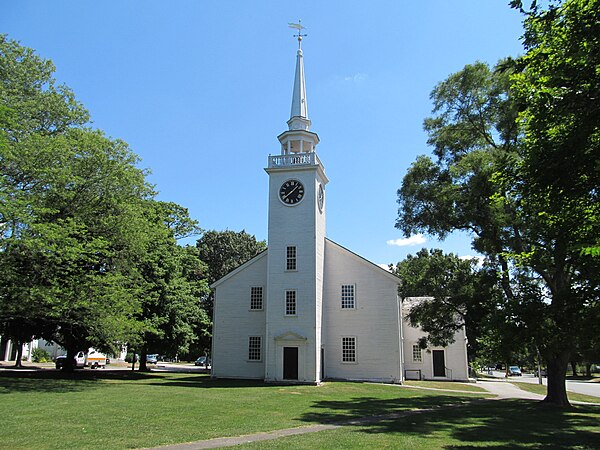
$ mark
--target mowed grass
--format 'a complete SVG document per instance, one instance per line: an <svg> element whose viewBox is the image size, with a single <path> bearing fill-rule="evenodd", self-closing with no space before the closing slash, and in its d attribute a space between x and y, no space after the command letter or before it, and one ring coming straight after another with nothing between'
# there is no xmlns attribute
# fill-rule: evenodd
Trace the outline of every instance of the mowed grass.
<svg viewBox="0 0 600 450"><path fill-rule="evenodd" d="M547 386L545 385L534 384L523 382L513 382L511 383L523 390L534 393L542 395L546 395L547 391ZM593 403L600 403L600 397L577 393L569 391L567 393L569 401L573 401Z"/></svg>
<svg viewBox="0 0 600 450"><path fill-rule="evenodd" d="M477 394L455 394L366 383L327 383L322 386L280 386L248 381L213 381L207 375L163 373L155 372L148 374L124 371L99 371L83 370L70 375L54 371L43 371L31 373L5 373L0 376L0 415L5 433L0 442L0 449L33 449L70 448L103 449L148 447L228 436L233 436L320 423L329 423L367 416L466 402L478 397Z"/></svg>
<svg viewBox="0 0 600 450"><path fill-rule="evenodd" d="M472 449L476 448L503 449L600 449L600 407L589 406L563 410L524 400L480 401L454 408L443 408L420 414L415 414L397 419L382 420L371 424L341 427L335 430L289 437L243 445L235 448L244 450L269 449L326 449L330 450L343 449Z"/></svg>
<svg viewBox="0 0 600 450"><path fill-rule="evenodd" d="M380 418L366 424L346 426L333 430L252 444L246 448L470 448L475 447L506 448L600 448L600 407L586 406L564 411L525 401L485 401L483 395L446 392L367 383L329 382L322 386L279 386L247 381L213 381L207 375L84 370L68 375L53 371L0 374L0 415L5 432L0 440L0 449L67 449L72 448L103 449L148 447L325 423L336 423L351 419L414 411L405 417L394 419Z"/></svg>
<svg viewBox="0 0 600 450"><path fill-rule="evenodd" d="M432 381L424 380L420 381L406 380L404 383L409 386L433 389L437 389L455 391L464 391L480 393L488 393L485 389L480 387L473 384L453 382Z"/></svg>

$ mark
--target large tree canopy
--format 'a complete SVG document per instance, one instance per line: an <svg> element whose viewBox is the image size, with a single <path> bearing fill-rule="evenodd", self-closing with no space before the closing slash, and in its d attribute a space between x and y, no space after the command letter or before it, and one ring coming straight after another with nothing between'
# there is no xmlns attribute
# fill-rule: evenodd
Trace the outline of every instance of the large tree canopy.
<svg viewBox="0 0 600 450"><path fill-rule="evenodd" d="M510 60L501 62L492 70L483 63L469 65L437 86L432 93L434 116L425 120L425 128L436 159L421 156L409 169L398 192L400 208L396 226L407 235L417 232L425 232L443 238L457 229L472 233L474 248L487 256L490 263L497 266L499 281L511 311L512 322L522 331L523 340L534 340L548 364L548 402L568 405L564 382L567 363L578 341L578 330L595 325L588 320L598 298L597 262L582 252L597 226L598 214L589 210L598 206L589 204L597 194L598 177L588 170L589 161L565 159L567 152L548 152L541 161L532 149L537 139L530 134L531 123L527 97L515 95L522 88L512 88L513 80L531 76L527 56L516 64ZM540 174L540 163L569 168L578 162L584 183L578 183L580 189L552 188ZM525 23L530 47L540 21L545 21L545 27L560 27L570 11L566 8L555 10L552 17L532 16ZM573 81L572 85L598 80L593 72L578 72L583 78ZM552 58L563 59L566 65L571 58L558 47L550 52ZM567 31L563 38L575 41L580 37ZM584 223L576 226L572 217L585 218ZM597 40L587 40L598 54ZM583 145L580 141L567 140L572 145ZM560 127L548 132L561 134ZM583 21L581 16L572 20Z"/></svg>
<svg viewBox="0 0 600 450"><path fill-rule="evenodd" d="M205 271L194 249L183 249L177 245L176 239L194 234L198 228L180 205L154 201L155 192L145 179L146 172L138 168L138 158L123 141L106 137L102 132L88 127L88 113L66 86L57 86L52 63L4 36L0 37L0 332L20 344L38 336L55 341L67 348L69 365L75 352L93 346L104 351L124 342L141 344L151 340L162 348L185 349L194 338L193 331L208 320L200 302L206 291Z"/></svg>

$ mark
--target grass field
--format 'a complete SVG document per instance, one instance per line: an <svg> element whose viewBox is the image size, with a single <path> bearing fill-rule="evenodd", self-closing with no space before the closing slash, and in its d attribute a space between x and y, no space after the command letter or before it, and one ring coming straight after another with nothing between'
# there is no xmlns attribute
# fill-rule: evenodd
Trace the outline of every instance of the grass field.
<svg viewBox="0 0 600 450"><path fill-rule="evenodd" d="M337 422L354 418L451 405L459 407L442 408L396 420L383 420L370 425L344 427L336 430L255 444L275 448L285 444L287 448L403 448L436 448L447 439L454 447L511 445L523 439L528 445L567 441L568 437L576 435L579 448L599 447L600 407L580 407L567 412L525 402L472 401L483 398L481 394L450 393L365 383L327 383L322 386L278 386L246 381L213 381L205 375L188 374L94 371L84 370L68 375L53 371L22 373L8 372L0 374L0 415L5 432L0 440L0 448L10 449L97 448L107 449L148 447L227 436L233 436L313 424Z"/></svg>
<svg viewBox="0 0 600 450"><path fill-rule="evenodd" d="M542 395L546 395L547 391L547 386L543 385L512 381L514 382L511 383L523 390L534 393ZM600 397L598 397L582 394L577 393L569 391L568 396L569 401L573 401L595 403L600 403Z"/></svg>

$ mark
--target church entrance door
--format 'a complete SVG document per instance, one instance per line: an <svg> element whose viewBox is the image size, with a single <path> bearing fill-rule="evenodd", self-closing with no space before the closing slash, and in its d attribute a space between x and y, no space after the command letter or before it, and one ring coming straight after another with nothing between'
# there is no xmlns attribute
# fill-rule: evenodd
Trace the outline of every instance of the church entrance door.
<svg viewBox="0 0 600 450"><path fill-rule="evenodd" d="M283 347L283 379L288 380L298 380L298 347Z"/></svg>
<svg viewBox="0 0 600 450"><path fill-rule="evenodd" d="M443 350L432 350L433 362L433 377L446 377L445 368L445 359Z"/></svg>

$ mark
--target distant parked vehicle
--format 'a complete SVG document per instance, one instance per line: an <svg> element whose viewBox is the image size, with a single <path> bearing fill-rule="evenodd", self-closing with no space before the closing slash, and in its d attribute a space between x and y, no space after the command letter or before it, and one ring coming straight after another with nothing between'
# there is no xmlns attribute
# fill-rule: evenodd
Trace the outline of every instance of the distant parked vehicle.
<svg viewBox="0 0 600 450"><path fill-rule="evenodd" d="M99 352L92 348L90 348L88 353L86 357L86 364L92 369L105 368L107 363L107 358L105 354Z"/></svg>
<svg viewBox="0 0 600 450"><path fill-rule="evenodd" d="M84 368L86 361L85 354L82 352L78 352L74 359L74 366L77 368ZM56 357L55 361L55 365L56 369L63 369L67 360L67 355L61 355Z"/></svg>
<svg viewBox="0 0 600 450"><path fill-rule="evenodd" d="M511 376L522 376L522 374L521 369L517 366L510 366L509 369L508 375Z"/></svg>
<svg viewBox="0 0 600 450"><path fill-rule="evenodd" d="M153 364L157 364L158 360L158 354L148 354L146 358L146 362L149 363Z"/></svg>
<svg viewBox="0 0 600 450"><path fill-rule="evenodd" d="M202 356L198 358L197 359L194 364L196 365L194 366L199 366L207 368L211 367L210 366L210 359L206 359L208 358L206 356Z"/></svg>

